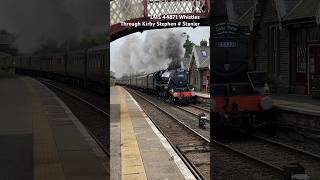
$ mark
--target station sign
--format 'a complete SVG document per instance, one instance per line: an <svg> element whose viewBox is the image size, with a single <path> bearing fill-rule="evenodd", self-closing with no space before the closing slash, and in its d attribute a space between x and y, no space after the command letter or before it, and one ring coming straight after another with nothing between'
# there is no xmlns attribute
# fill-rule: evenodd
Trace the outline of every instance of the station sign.
<svg viewBox="0 0 320 180"><path fill-rule="evenodd" d="M239 24L229 22L225 22L223 23L219 23L214 26L214 33L215 35L226 34L239 34L240 32L240 28Z"/></svg>

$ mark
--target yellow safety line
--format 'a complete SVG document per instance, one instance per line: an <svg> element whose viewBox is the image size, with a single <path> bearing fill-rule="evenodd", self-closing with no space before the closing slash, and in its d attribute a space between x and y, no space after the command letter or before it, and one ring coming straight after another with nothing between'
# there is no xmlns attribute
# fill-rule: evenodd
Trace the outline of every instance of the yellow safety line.
<svg viewBox="0 0 320 180"><path fill-rule="evenodd" d="M121 110L120 111L121 113L120 117L121 121L121 168L122 166L121 176L122 180L145 180L147 179L143 163L141 158L140 151L134 131L130 116L128 110L126 101L125 96L121 90L120 87L118 87L120 99L120 106Z"/></svg>
<svg viewBox="0 0 320 180"><path fill-rule="evenodd" d="M43 106L40 98L30 83L31 80L23 78L24 81L31 96L32 100L33 137L34 172L34 180L66 180L63 170L58 154L58 151L54 139L47 117L44 112Z"/></svg>

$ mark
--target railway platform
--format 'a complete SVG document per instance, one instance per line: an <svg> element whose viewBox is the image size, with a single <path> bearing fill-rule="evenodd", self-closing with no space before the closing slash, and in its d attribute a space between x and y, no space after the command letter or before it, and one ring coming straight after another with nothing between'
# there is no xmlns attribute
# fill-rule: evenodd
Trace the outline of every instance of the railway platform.
<svg viewBox="0 0 320 180"><path fill-rule="evenodd" d="M310 115L320 116L320 101L316 99L312 99L312 98L308 96L296 95L272 95L272 97L274 100L274 105L276 109L285 110L294 112L299 113Z"/></svg>
<svg viewBox="0 0 320 180"><path fill-rule="evenodd" d="M304 134L314 137L320 138L320 101L316 99L312 99L312 98L308 96L296 95L272 95L274 102L274 110L276 111L275 115L276 122L281 126L292 128Z"/></svg>
<svg viewBox="0 0 320 180"><path fill-rule="evenodd" d="M172 179L176 180L185 179L195 179L192 174L161 133L159 131L130 94L123 88L119 86L115 86L110 88L110 107L111 123L110 136L112 137L110 140L110 149L111 179L137 179L141 180L146 179Z"/></svg>
<svg viewBox="0 0 320 180"><path fill-rule="evenodd" d="M88 133L85 128L71 112L65 104L51 91L37 80L27 77L19 77L15 78L1 78L0 83L0 179L18 180L22 179L27 180L39 179L54 180L85 180L89 179L96 180L107 180L106 157L95 142Z"/></svg>
<svg viewBox="0 0 320 180"><path fill-rule="evenodd" d="M195 92L195 95L202 98L210 98L210 94L209 93Z"/></svg>
<svg viewBox="0 0 320 180"><path fill-rule="evenodd" d="M210 103L210 94L209 93L195 92L196 99L198 102L209 103Z"/></svg>

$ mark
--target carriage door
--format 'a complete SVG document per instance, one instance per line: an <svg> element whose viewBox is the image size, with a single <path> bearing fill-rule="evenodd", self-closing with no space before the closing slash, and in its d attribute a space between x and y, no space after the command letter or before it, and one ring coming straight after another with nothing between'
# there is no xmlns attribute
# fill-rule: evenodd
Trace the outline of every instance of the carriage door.
<svg viewBox="0 0 320 180"><path fill-rule="evenodd" d="M320 45L316 45L314 46L310 46L309 49L309 54L310 72L310 82L311 86L310 89L314 85L316 81L320 81Z"/></svg>

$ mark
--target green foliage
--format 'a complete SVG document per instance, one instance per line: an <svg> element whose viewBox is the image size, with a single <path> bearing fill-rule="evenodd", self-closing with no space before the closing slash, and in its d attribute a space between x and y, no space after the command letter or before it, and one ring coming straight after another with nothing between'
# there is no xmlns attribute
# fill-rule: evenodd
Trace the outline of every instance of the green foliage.
<svg viewBox="0 0 320 180"><path fill-rule="evenodd" d="M185 52L185 57L189 58L191 56L193 47L195 44L189 40L189 36L190 37L188 34L187 39L183 46L184 47L186 51Z"/></svg>

